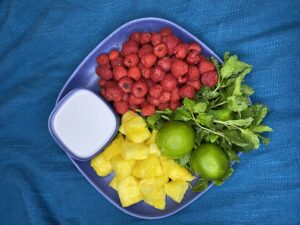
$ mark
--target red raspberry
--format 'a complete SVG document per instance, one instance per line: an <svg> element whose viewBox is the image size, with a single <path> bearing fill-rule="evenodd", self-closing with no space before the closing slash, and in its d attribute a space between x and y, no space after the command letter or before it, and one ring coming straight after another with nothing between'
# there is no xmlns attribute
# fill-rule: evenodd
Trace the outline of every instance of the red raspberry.
<svg viewBox="0 0 300 225"><path fill-rule="evenodd" d="M149 93L152 97L157 98L159 98L163 92L163 88L159 85L154 85L154 86L150 88Z"/></svg>
<svg viewBox="0 0 300 225"><path fill-rule="evenodd" d="M107 55L108 54L102 54L98 56L97 59L96 58L98 64L102 66L105 65L109 64L109 59Z"/></svg>
<svg viewBox="0 0 300 225"><path fill-rule="evenodd" d="M192 42L188 44L188 50L189 52L194 51L198 53L196 54L200 54L201 52L201 46L196 42Z"/></svg>
<svg viewBox="0 0 300 225"><path fill-rule="evenodd" d="M139 97L144 97L148 92L148 87L146 82L142 80L138 80L140 81L136 81L133 85L132 88L132 92L136 97L141 98Z"/></svg>
<svg viewBox="0 0 300 225"><path fill-rule="evenodd" d="M200 60L199 66L198 67L200 74L205 74L203 73L209 72L215 70L215 68L214 64L203 57Z"/></svg>
<svg viewBox="0 0 300 225"><path fill-rule="evenodd" d="M198 64L200 60L200 58L199 54L195 51L191 51L186 58L186 62L193 65Z"/></svg>
<svg viewBox="0 0 300 225"><path fill-rule="evenodd" d="M169 108L173 111L174 111L179 107L181 106L181 103L178 101L171 101L169 105Z"/></svg>
<svg viewBox="0 0 300 225"><path fill-rule="evenodd" d="M176 78L180 78L178 77L182 76L188 72L188 67L187 63L182 60L178 59L174 61L171 67L171 72Z"/></svg>
<svg viewBox="0 0 300 225"><path fill-rule="evenodd" d="M134 32L130 35L129 40L135 41L136 43L140 43L141 35L141 33L139 32Z"/></svg>
<svg viewBox="0 0 300 225"><path fill-rule="evenodd" d="M168 52L168 48L166 44L165 43L161 43L161 44L156 45L153 50L153 53L159 58L161 58L165 56Z"/></svg>
<svg viewBox="0 0 300 225"><path fill-rule="evenodd" d="M155 55L151 53L147 54L143 56L142 55L141 61L146 68L148 68L152 67L155 63L157 59Z"/></svg>
<svg viewBox="0 0 300 225"><path fill-rule="evenodd" d="M209 71L211 72L207 72L201 75L201 83L206 86L208 87L212 87L215 86L218 81L218 76L216 71Z"/></svg>
<svg viewBox="0 0 300 225"><path fill-rule="evenodd" d="M162 42L166 44L168 48L168 54L171 55L174 53L174 50L179 41L178 38L173 35L167 35L169 36L165 36L162 38Z"/></svg>
<svg viewBox="0 0 300 225"><path fill-rule="evenodd" d="M127 76L127 71L125 67L121 66L114 66L113 69L113 74L115 79L118 80L122 78L123 77Z"/></svg>
<svg viewBox="0 0 300 225"><path fill-rule="evenodd" d="M165 78L160 82L162 83L160 83L163 89L164 90L168 91L172 91L175 87L176 89L177 83L177 81L175 77L171 74L166 74Z"/></svg>
<svg viewBox="0 0 300 225"><path fill-rule="evenodd" d="M117 113L121 115L125 113L129 110L129 106L128 102L124 101L117 101L119 102L114 102L114 108Z"/></svg>
<svg viewBox="0 0 300 225"><path fill-rule="evenodd" d="M166 72L170 70L172 64L172 60L171 59L167 57L164 57L160 59L159 60L157 63L158 67L159 66Z"/></svg>
<svg viewBox="0 0 300 225"><path fill-rule="evenodd" d="M147 79L148 78L150 77L151 69L152 68L146 68L143 64L139 64L139 67L141 71L142 76Z"/></svg>
<svg viewBox="0 0 300 225"><path fill-rule="evenodd" d="M160 99L159 98L155 98L149 95L147 97L147 101L151 104L155 106L158 106L160 103Z"/></svg>
<svg viewBox="0 0 300 225"><path fill-rule="evenodd" d="M192 87L197 91L201 88L201 84L200 80L196 80L194 81L188 81L187 84L188 85Z"/></svg>
<svg viewBox="0 0 300 225"><path fill-rule="evenodd" d="M124 43L122 47L122 51L121 51L123 56L129 55L131 53L138 53L139 47L138 49L138 44L134 41L129 40L129 41L124 42Z"/></svg>
<svg viewBox="0 0 300 225"><path fill-rule="evenodd" d="M160 34L163 36L173 35L172 34L172 30L170 28L166 27L167 28L163 28L160 30Z"/></svg>
<svg viewBox="0 0 300 225"><path fill-rule="evenodd" d="M106 89L104 87L100 89L100 95L105 98L106 98Z"/></svg>
<svg viewBox="0 0 300 225"><path fill-rule="evenodd" d="M179 101L180 100L179 89L178 88L174 88L171 92L171 96L170 100L171 102L174 101Z"/></svg>
<svg viewBox="0 0 300 225"><path fill-rule="evenodd" d="M107 80L103 79L101 79L98 81L98 85L101 87L105 87Z"/></svg>
<svg viewBox="0 0 300 225"><path fill-rule="evenodd" d="M135 80L139 80L141 77L141 73L140 69L136 66L129 68L128 73L128 77L130 77L134 79Z"/></svg>
<svg viewBox="0 0 300 225"><path fill-rule="evenodd" d="M141 33L140 44L146 44L150 42L151 40L151 34L147 32L143 32Z"/></svg>
<svg viewBox="0 0 300 225"><path fill-rule="evenodd" d="M194 88L188 85L184 85L184 86L180 88L179 93L180 97L183 98L185 97L192 98L194 97L196 93Z"/></svg>
<svg viewBox="0 0 300 225"><path fill-rule="evenodd" d="M144 102L138 106L140 107L138 108L143 108L145 106L149 104L146 100L145 102Z"/></svg>
<svg viewBox="0 0 300 225"><path fill-rule="evenodd" d="M112 78L113 76L112 70L111 69L109 65L106 65L102 66L98 66L96 69L96 71L97 75L103 79L108 80Z"/></svg>
<svg viewBox="0 0 300 225"><path fill-rule="evenodd" d="M121 101L123 97L123 92L121 88L117 86L113 86L115 87L107 88L106 91L106 96L108 99L109 101L109 99L113 101Z"/></svg>
<svg viewBox="0 0 300 225"><path fill-rule="evenodd" d="M145 80L148 86L149 91L155 84L152 80L148 79Z"/></svg>
<svg viewBox="0 0 300 225"><path fill-rule="evenodd" d="M152 104L148 104L146 105L142 108L141 112L143 116L150 116L154 114L155 112L155 106L151 105Z"/></svg>
<svg viewBox="0 0 300 225"><path fill-rule="evenodd" d="M141 59L144 55L151 53L152 53L153 49L152 45L148 44L143 45L140 49L139 48L138 54Z"/></svg>
<svg viewBox="0 0 300 225"><path fill-rule="evenodd" d="M110 80L106 82L106 84L105 88L107 89L118 86L118 83L117 82L113 80Z"/></svg>
<svg viewBox="0 0 300 225"><path fill-rule="evenodd" d="M117 66L123 66L123 58L120 56L118 56L111 61L111 65L112 67Z"/></svg>
<svg viewBox="0 0 300 225"><path fill-rule="evenodd" d="M165 72L161 67L157 66L151 69L150 79L154 82L159 82L163 80L165 76Z"/></svg>
<svg viewBox="0 0 300 225"><path fill-rule="evenodd" d="M160 97L159 98L161 103L165 103L170 101L171 96L171 92L164 91Z"/></svg>
<svg viewBox="0 0 300 225"><path fill-rule="evenodd" d="M188 75L187 76L189 81L192 81L199 80L200 76L200 74L198 68L195 66L189 66L188 73Z"/></svg>
<svg viewBox="0 0 300 225"><path fill-rule="evenodd" d="M188 50L188 48L186 44L181 44L177 45L174 49L174 53L176 57L176 58L180 59L184 59L186 57Z"/></svg>
<svg viewBox="0 0 300 225"><path fill-rule="evenodd" d="M111 50L109 54L109 60L112 61L120 55L120 52L117 50Z"/></svg>
<svg viewBox="0 0 300 225"><path fill-rule="evenodd" d="M129 94L125 93L123 95L122 101L124 101L128 102L129 98Z"/></svg>
<svg viewBox="0 0 300 225"><path fill-rule="evenodd" d="M145 103L145 98L143 97L137 97L133 94L131 93L129 96L129 97L128 101L130 106L133 105L139 105L143 103L144 101Z"/></svg>
<svg viewBox="0 0 300 225"><path fill-rule="evenodd" d="M188 81L188 77L185 75L178 78L178 83L180 84L184 84Z"/></svg>
<svg viewBox="0 0 300 225"><path fill-rule="evenodd" d="M137 105L131 105L129 104L130 111L131 110L135 112L137 111L135 110L137 110L139 106Z"/></svg>
<svg viewBox="0 0 300 225"><path fill-rule="evenodd" d="M169 107L169 103L167 102L165 103L161 103L158 107L158 109L163 111L164 110Z"/></svg>
<svg viewBox="0 0 300 225"><path fill-rule="evenodd" d="M151 34L151 42L153 46L155 46L161 43L162 39L162 38L161 34L154 32Z"/></svg>
<svg viewBox="0 0 300 225"><path fill-rule="evenodd" d="M119 80L118 85L125 93L130 93L132 88L133 80L131 78L127 77L123 77Z"/></svg>
<svg viewBox="0 0 300 225"><path fill-rule="evenodd" d="M128 67L133 67L138 65L139 59L138 55L136 54L130 53L132 54L127 55L124 59L124 65Z"/></svg>

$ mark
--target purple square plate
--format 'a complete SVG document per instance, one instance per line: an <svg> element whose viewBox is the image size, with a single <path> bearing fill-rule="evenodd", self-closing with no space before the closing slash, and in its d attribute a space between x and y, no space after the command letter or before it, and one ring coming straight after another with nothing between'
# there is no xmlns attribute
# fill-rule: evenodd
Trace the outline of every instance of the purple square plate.
<svg viewBox="0 0 300 225"><path fill-rule="evenodd" d="M164 27L169 27L173 30L174 34L186 42L198 42L202 47L202 52L204 56L210 57L212 56L222 63L222 61L212 50L190 33L176 24L170 21L163 19L150 17L133 20L123 25L117 29L101 42L82 62L76 69L63 87L57 99L56 104L60 101L71 91L76 88L85 88L99 94L98 77L95 72L96 64L96 57L101 53L107 53L113 48L121 48L122 44L132 32L139 31L144 31L149 32L158 31ZM113 176L112 174L106 177L98 177L90 165L90 161L80 161L75 159L68 155L70 159L82 174L90 183L99 192L110 202L120 210L132 216L145 219L157 219L169 216L183 209L200 197L214 185L212 183L203 193L194 193L189 189L186 193L182 201L179 205L167 197L167 201L165 210L158 210L142 202L126 208L121 206L117 192L108 185Z"/></svg>

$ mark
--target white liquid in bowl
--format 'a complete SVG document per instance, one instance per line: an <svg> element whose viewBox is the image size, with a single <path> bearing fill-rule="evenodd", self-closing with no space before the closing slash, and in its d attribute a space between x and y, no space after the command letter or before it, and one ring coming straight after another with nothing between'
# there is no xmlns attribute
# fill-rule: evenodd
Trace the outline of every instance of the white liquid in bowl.
<svg viewBox="0 0 300 225"><path fill-rule="evenodd" d="M82 89L77 91L64 102L58 110L53 120L53 128L60 141L76 156L83 159L91 157L99 151L110 139L114 133L117 125L116 119L112 111L103 101L94 94L86 90Z"/></svg>

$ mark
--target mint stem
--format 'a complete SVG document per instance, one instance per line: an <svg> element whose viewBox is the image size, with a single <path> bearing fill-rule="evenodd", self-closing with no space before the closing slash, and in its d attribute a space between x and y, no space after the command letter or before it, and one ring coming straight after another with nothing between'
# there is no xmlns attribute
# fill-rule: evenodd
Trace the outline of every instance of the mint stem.
<svg viewBox="0 0 300 225"><path fill-rule="evenodd" d="M211 107L211 109L222 105L227 103L229 101L225 101L223 102L222 102Z"/></svg>

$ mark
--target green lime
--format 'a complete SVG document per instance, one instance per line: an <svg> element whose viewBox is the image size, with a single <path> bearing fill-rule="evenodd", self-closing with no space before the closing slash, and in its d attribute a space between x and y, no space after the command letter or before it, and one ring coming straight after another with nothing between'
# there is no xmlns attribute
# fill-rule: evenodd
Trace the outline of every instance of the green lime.
<svg viewBox="0 0 300 225"><path fill-rule="evenodd" d="M201 145L198 148L192 152L191 160L191 164L194 171L203 178L210 180L218 180L223 178L227 172L230 167L230 162L226 154L221 148L214 144L210 143L205 143Z"/></svg>
<svg viewBox="0 0 300 225"><path fill-rule="evenodd" d="M212 110L210 111L213 115L215 119L222 121L231 120L233 119L233 112L231 110L227 109L221 109L219 110Z"/></svg>
<svg viewBox="0 0 300 225"><path fill-rule="evenodd" d="M176 121L165 123L162 127L158 132L156 138L156 143L160 150L162 154L171 158L176 159L181 157L185 155L193 150L195 136L194 131L192 127L182 122Z"/></svg>

